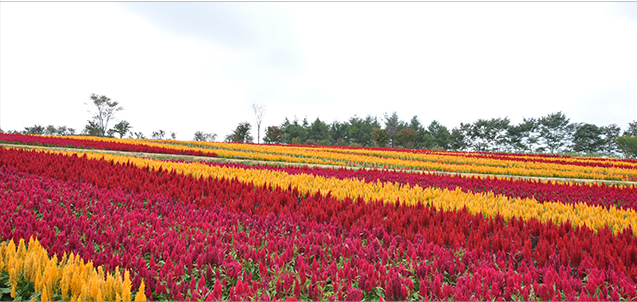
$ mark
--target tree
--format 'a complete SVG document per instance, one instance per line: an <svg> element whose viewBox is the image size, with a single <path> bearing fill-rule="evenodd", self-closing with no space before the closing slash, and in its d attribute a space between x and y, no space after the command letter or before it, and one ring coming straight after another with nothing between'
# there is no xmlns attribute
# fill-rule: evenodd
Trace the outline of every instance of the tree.
<svg viewBox="0 0 637 302"><path fill-rule="evenodd" d="M329 144L329 127L326 123L322 121L317 117L317 118L310 126L308 130L308 137L307 139L308 143L316 144L320 144L324 145Z"/></svg>
<svg viewBox="0 0 637 302"><path fill-rule="evenodd" d="M409 148L410 149L414 147L416 143L417 137L418 139L418 134L414 129L407 127L405 127L398 132L396 139L397 144L405 148Z"/></svg>
<svg viewBox="0 0 637 302"><path fill-rule="evenodd" d="M24 134L41 135L43 134L45 129L43 126L39 125L35 125L31 127L25 127L25 131L23 132Z"/></svg>
<svg viewBox="0 0 637 302"><path fill-rule="evenodd" d="M141 132L134 132L133 134L135 135L136 139L146 139L145 135Z"/></svg>
<svg viewBox="0 0 637 302"><path fill-rule="evenodd" d="M506 137L506 132L509 127L510 122L508 118L500 119L502 118L492 118L494 119L487 120L479 119L473 124L472 124L469 132L469 136L473 142L472 148L477 151L499 151L500 147L501 146L505 145Z"/></svg>
<svg viewBox="0 0 637 302"><path fill-rule="evenodd" d="M263 104L259 104L253 103L252 106L255 117L257 128L257 144L261 143L260 142L260 129L266 109L266 106Z"/></svg>
<svg viewBox="0 0 637 302"><path fill-rule="evenodd" d="M635 136L623 135L623 136L616 138L616 142L618 149L620 149L626 158L637 158L637 136Z"/></svg>
<svg viewBox="0 0 637 302"><path fill-rule="evenodd" d="M217 134L205 133L201 131L196 131L198 132L195 132L193 140L196 141L205 141L210 142L215 140L217 136Z"/></svg>
<svg viewBox="0 0 637 302"><path fill-rule="evenodd" d="M111 99L105 96L99 96L95 94L91 94L91 98L93 105L95 105L97 109L88 125L85 127L85 131L88 135L92 135L103 136L107 133L108 129L108 125L111 120L115 120L115 113L124 109L123 107L119 106L119 102L115 101L111 101Z"/></svg>
<svg viewBox="0 0 637 302"><path fill-rule="evenodd" d="M334 121L330 126L330 131L331 135L330 136L332 145L349 145L348 131L349 125L347 122L342 122Z"/></svg>
<svg viewBox="0 0 637 302"><path fill-rule="evenodd" d="M54 135L58 132L57 131L56 127L52 125L49 125L45 128L44 133L46 135Z"/></svg>
<svg viewBox="0 0 637 302"><path fill-rule="evenodd" d="M573 151L578 152L592 153L599 152L604 145L604 141L601 136L603 130L592 124L580 124L575 126L576 130L573 135L572 145Z"/></svg>
<svg viewBox="0 0 637 302"><path fill-rule="evenodd" d="M396 138L398 131L400 131L404 125L404 124L398 117L396 112L393 112L391 116L390 115L389 117L387 113L384 114L385 124L385 129L390 138L390 143L392 148L394 147Z"/></svg>
<svg viewBox="0 0 637 302"><path fill-rule="evenodd" d="M114 128L109 130L110 134L108 135L111 136L115 133L119 134L119 137L122 138L129 132L132 127L128 121L123 120L113 126L113 127Z"/></svg>
<svg viewBox="0 0 637 302"><path fill-rule="evenodd" d="M375 116L368 115L365 119L360 118L356 116L350 118L348 127L347 132L347 136L351 144L359 146L371 146L373 143L373 138L370 133L376 128L380 126Z"/></svg>
<svg viewBox="0 0 637 302"><path fill-rule="evenodd" d="M628 128L624 133L623 135L637 137L637 121L634 121L630 123Z"/></svg>
<svg viewBox="0 0 637 302"><path fill-rule="evenodd" d="M295 117L294 122L290 123L287 117L281 127L283 131L283 142L289 144L302 144L306 142L308 134L307 129L309 126L306 118L305 117L302 125L298 123L298 119Z"/></svg>
<svg viewBox="0 0 637 302"><path fill-rule="evenodd" d="M418 148L422 147L424 142L424 138L426 134L426 131L416 115L414 115L411 120L408 126L411 129L415 132L416 132L416 137L414 140L414 148Z"/></svg>
<svg viewBox="0 0 637 302"><path fill-rule="evenodd" d="M452 150L458 151L463 150L467 150L471 145L469 141L469 135L471 130L472 124L467 124L461 123L459 128L453 128L450 136L449 145Z"/></svg>
<svg viewBox="0 0 637 302"><path fill-rule="evenodd" d="M153 131L151 136L153 140L154 139L158 139L160 140L164 139L165 135L165 131L163 130L159 130L157 131Z"/></svg>
<svg viewBox="0 0 637 302"><path fill-rule="evenodd" d="M102 129L99 124L95 121L91 121L89 120L82 133L91 136L104 136L104 131L103 133Z"/></svg>
<svg viewBox="0 0 637 302"><path fill-rule="evenodd" d="M226 141L227 142L244 143L253 142L253 138L250 134L251 127L250 123L246 122L241 122L237 127L230 135L226 136L225 142Z"/></svg>
<svg viewBox="0 0 637 302"><path fill-rule="evenodd" d="M266 128L266 130L264 140L265 143L270 144L278 144L282 143L283 130L280 128L276 126L270 126Z"/></svg>
<svg viewBox="0 0 637 302"><path fill-rule="evenodd" d="M565 146L570 139L574 131L574 127L569 124L570 119L568 119L561 111L559 112L550 114L539 119L540 138L542 142L551 153L555 153Z"/></svg>
<svg viewBox="0 0 637 302"><path fill-rule="evenodd" d="M372 136L376 144L376 146L381 147L386 147L389 142L389 135L388 135L386 130L379 128L381 127L376 127L371 133L371 137Z"/></svg>
<svg viewBox="0 0 637 302"><path fill-rule="evenodd" d="M423 138L423 146L428 149L437 149L448 150L451 137L451 134L448 129L437 121L433 120L427 128Z"/></svg>
<svg viewBox="0 0 637 302"><path fill-rule="evenodd" d="M612 154L617 151L617 147L616 140L620 135L621 129L615 124L610 124L612 125L605 126L601 128L604 142L602 149L602 151Z"/></svg>
<svg viewBox="0 0 637 302"><path fill-rule="evenodd" d="M171 131L171 132L170 136L172 140L176 140L176 133Z"/></svg>
<svg viewBox="0 0 637 302"><path fill-rule="evenodd" d="M56 131L56 135L64 136L65 135L72 135L75 133L75 129L73 128L69 128L65 126L59 126Z"/></svg>

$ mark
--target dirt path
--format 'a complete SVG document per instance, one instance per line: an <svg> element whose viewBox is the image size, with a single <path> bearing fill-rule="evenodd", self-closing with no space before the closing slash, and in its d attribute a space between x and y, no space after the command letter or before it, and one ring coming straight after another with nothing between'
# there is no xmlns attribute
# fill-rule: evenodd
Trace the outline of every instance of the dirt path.
<svg viewBox="0 0 637 302"><path fill-rule="evenodd" d="M329 165L297 163L275 162L270 161L254 160L250 158L239 158L233 159L229 158L168 154L148 153L140 152L120 151L96 149L86 149L59 147L54 147L27 145L11 144L0 143L0 146L21 148L54 150L65 151L75 151L103 153L146 158L169 159L181 159L187 161L209 161L225 163L239 163L253 165L257 164L266 165L289 166L302 166L337 169L340 168L375 170L373 168L357 167L352 167ZM633 181L600 180L592 179L580 179L568 178L546 177L524 176L508 175L490 174L464 173L437 171L407 170L390 169L384 170L412 173L447 175L454 175L487 177L492 176L496 177L529 180L556 181L561 182L565 181L585 183L599 183L612 184L637 185L637 182Z"/></svg>

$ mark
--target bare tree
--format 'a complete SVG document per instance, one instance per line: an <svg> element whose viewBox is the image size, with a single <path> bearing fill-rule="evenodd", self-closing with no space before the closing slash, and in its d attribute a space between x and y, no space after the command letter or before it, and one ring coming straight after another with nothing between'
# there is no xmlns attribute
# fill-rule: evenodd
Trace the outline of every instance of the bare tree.
<svg viewBox="0 0 637 302"><path fill-rule="evenodd" d="M97 108L97 112L94 113L93 119L86 127L85 132L90 135L94 135L103 136L107 134L108 128L108 124L111 119L115 120L115 113L124 109L124 108L120 106L118 101L111 101L111 99L103 95L99 96L95 94L91 94L91 98L92 102ZM90 113L94 112L89 111Z"/></svg>
<svg viewBox="0 0 637 302"><path fill-rule="evenodd" d="M266 105L259 103L260 104L253 103L252 106L255 116L257 128L257 144L261 143L260 142L260 128L266 109Z"/></svg>

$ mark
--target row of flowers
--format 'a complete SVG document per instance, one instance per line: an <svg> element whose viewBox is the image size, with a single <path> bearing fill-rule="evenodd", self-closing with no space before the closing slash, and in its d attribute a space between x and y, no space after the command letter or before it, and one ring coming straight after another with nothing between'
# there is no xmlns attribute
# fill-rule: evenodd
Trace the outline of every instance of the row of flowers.
<svg viewBox="0 0 637 302"><path fill-rule="evenodd" d="M228 158L250 158L260 160L298 163L321 164L361 167L426 170L454 172L529 176L579 178L615 180L637 180L637 163L628 160L585 158L561 158L530 155L494 155L479 153L453 152L439 151L425 152L398 150L343 149L328 147L306 147L220 143L210 142L185 142L169 140L144 140L95 137L52 137L15 134L0 134L0 141L30 144L82 147L128 151L213 156Z"/></svg>
<svg viewBox="0 0 637 302"><path fill-rule="evenodd" d="M137 140L96 140L90 137L73 136L67 137L14 134L0 133L0 143L35 145L93 149L101 149L119 151L137 152L167 154L194 155L195 156L209 156L213 157L217 154L208 150L194 150L178 146L174 146Z"/></svg>
<svg viewBox="0 0 637 302"><path fill-rule="evenodd" d="M351 169L346 168L330 169L303 166L291 167L285 167L266 165L251 165L227 163L200 162L209 165L239 168L244 169L260 169L278 171L283 171L291 175L302 174L307 174L330 178L346 179L353 178L363 180L368 183L381 182L389 182L401 184L417 185L423 188L432 187L454 190L458 188L465 192L478 192L487 193L491 192L495 195L501 195L514 198L532 198L540 202L550 201L570 204L585 203L589 205L601 206L607 208L611 207L637 209L637 187L633 185L621 185L597 183L584 183L562 182L491 177L410 173L383 170ZM175 162L186 162L182 160L171 160Z"/></svg>
<svg viewBox="0 0 637 302"><path fill-rule="evenodd" d="M69 165L68 159L81 166L67 166L70 177L95 173L110 177L113 172L137 171L139 182L149 181L145 191L139 194L127 192L129 184L122 184L123 189L99 189L93 185L74 179L63 181L20 172L16 168L0 167L0 190L3 190L0 225L1 238L19 240L38 233L42 243L54 256L74 252L105 268L106 274L119 266L131 271L132 287L141 287L136 299L145 296L152 300L250 300L288 299L317 300L414 300L429 299L530 300L539 298L544 300L636 299L634 276L611 263L601 264L587 254L582 255L578 265L569 264L555 251L545 260L539 262L513 247L493 249L460 244L452 247L428 238L443 231L434 225L422 229L418 236L408 239L385 225L372 225L372 220L360 219L347 228L336 217L325 223L303 210L321 208L328 199L315 200L297 193L298 207L296 211L273 211L266 203L284 203L291 193L287 190L266 191L238 181L206 180L218 193L193 203L186 199L177 201L168 194L151 194L170 183L191 184L203 181L186 176L119 165L97 160L56 155L58 160ZM521 221L504 226L501 219L485 220L479 215L465 221L474 222L474 231L486 237L513 224L522 225ZM542 241L555 226L535 224L540 242L532 249L536 251L546 246ZM377 203L377 207L385 209L387 215L406 209ZM101 284L94 291L113 293L108 284ZM569 229L565 234L577 238L578 229ZM167 175L171 181L159 183L149 180L154 177L166 180ZM47 157L46 153L30 153L36 157ZM589 238L602 236L588 231ZM29 162L25 159L23 168L29 169ZM349 205L366 206L360 202ZM98 163L91 166L80 162ZM622 238L632 237L628 232Z"/></svg>
<svg viewBox="0 0 637 302"><path fill-rule="evenodd" d="M535 155L515 155L462 152L434 151L340 148L329 146L314 147L302 146L263 145L189 141L121 139L98 137L86 137L68 136L54 139L99 143L106 143L102 148L109 149L108 144L145 145L152 147L164 147L183 154L214 156L225 158L248 158L259 160L296 163L323 164L341 166L419 170L506 175L595 179L630 181L637 180L637 162L633 160L574 157L550 157ZM37 135L29 139L38 140ZM40 137L44 139L53 139L52 137Z"/></svg>
<svg viewBox="0 0 637 302"><path fill-rule="evenodd" d="M385 182L378 180L370 182L356 178L346 178L328 177L312 174L290 174L283 170L271 169L246 169L236 166L213 165L201 163L166 162L145 158L134 158L110 154L63 151L42 151L57 154L61 154L86 156L90 159L101 159L121 163L128 163L140 167L147 167L154 170L167 170L196 177L235 178L242 182L252 183L258 186L272 186L286 188L293 188L304 194L324 194L340 200L349 199L360 199L365 202L381 201L389 203L400 203L408 205L422 205L440 210L459 210L465 208L472 214L481 214L491 218L500 215L506 220L516 217L526 220L535 219L544 222L564 223L568 221L575 226L586 226L596 230L606 227L616 234L632 225L637 225L637 213L631 208L607 207L582 203L565 203L553 201L540 202L535 199L511 197L496 195L491 192L466 192L459 188L452 190L446 188L422 187L418 184L400 183L391 181ZM122 175L109 175L109 178L118 178ZM114 187L118 186L116 181Z"/></svg>
<svg viewBox="0 0 637 302"><path fill-rule="evenodd" d="M346 229L356 225L371 229L379 227L409 240L422 236L426 240L445 247L454 248L458 246L471 250L496 253L500 251L519 253L543 266L554 253L564 265L579 266L587 254L596 268L605 269L612 263L616 270L626 273L631 278L637 277L637 247L631 224L622 225L622 231L612 231L607 227L592 229L584 225L576 227L567 220L558 225L550 221L542 222L535 218L505 217L498 214L487 216L483 211L473 214L465 207L455 210L427 206L421 202L410 207L400 202L385 202L381 200L366 202L360 197L339 199L330 194L303 192L291 185L281 186L272 183L260 185L250 181L239 181L239 177L195 177L191 174L167 170L162 167L138 167L132 160L119 163L102 159L90 160L96 155L70 156L41 152L0 149L0 164L7 166L12 166L27 172L65 180L88 182L104 188L120 188L126 191L164 194L174 199L203 206L218 205L240 212L262 214L297 214L313 221L324 223L334 221ZM166 165L175 163L155 162Z"/></svg>

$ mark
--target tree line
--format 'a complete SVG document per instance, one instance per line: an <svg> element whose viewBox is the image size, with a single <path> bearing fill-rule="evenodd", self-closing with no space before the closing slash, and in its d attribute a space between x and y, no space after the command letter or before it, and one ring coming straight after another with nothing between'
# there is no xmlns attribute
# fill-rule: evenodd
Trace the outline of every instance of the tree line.
<svg viewBox="0 0 637 302"><path fill-rule="evenodd" d="M621 153L628 157L637 157L637 121L633 121L623 133L620 127L615 124L600 126L588 123L574 123L560 111L537 118L524 118L520 124L514 124L507 118L478 119L472 123L462 123L457 127L451 129L434 120L427 127L421 123L417 116L413 116L408 122L400 119L396 113L385 114L380 121L376 116L369 115L364 118L355 116L344 122L335 121L329 124L317 118L311 123L305 118L300 122L296 117L292 122L287 118L278 126L270 126L265 129L264 143L273 144L307 144L402 148L467 151L534 153L568 153L614 155ZM249 122L240 123L232 134L226 137L226 141L235 142L252 142Z"/></svg>
<svg viewBox="0 0 637 302"><path fill-rule="evenodd" d="M287 117L280 125L267 127L262 141L267 144L289 144L330 145L466 151L533 153L572 153L615 156L621 153L626 157L633 158L637 157L637 121L630 122L624 133L617 124L602 126L586 123L574 123L560 111L537 118L524 118L520 124L512 124L508 117L502 118L479 119L471 123L462 123L457 127L451 129L434 120L427 126L421 123L417 116L413 116L408 122L400 119L396 112L389 114L385 113L380 120L376 116L368 115L363 118L356 115L343 122L337 121L327 123L317 118L311 123L305 117L301 122L296 118L291 122ZM122 120L110 127L110 123L117 121L116 114L124 109L119 103L103 95L90 94L91 104L85 103L95 109L80 135L116 137L114 136L142 139L146 138L142 132L132 132L133 127L128 121ZM75 135L76 130L65 126L56 127L52 125L47 126L33 125L20 132L26 134L63 135ZM224 139L228 142L253 142L250 123L242 122ZM265 113L265 105L253 104L257 130L257 143L260 143L261 124ZM198 131L194 133L194 141L216 141L217 134ZM156 139L176 138L176 133L159 130L152 133L151 138Z"/></svg>

